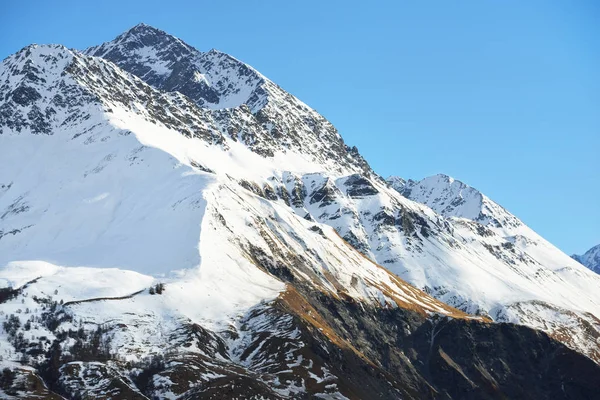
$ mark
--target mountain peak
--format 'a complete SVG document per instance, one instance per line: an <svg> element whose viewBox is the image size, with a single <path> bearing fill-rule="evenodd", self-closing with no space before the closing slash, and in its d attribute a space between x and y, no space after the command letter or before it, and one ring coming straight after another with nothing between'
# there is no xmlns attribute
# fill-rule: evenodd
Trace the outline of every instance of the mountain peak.
<svg viewBox="0 0 600 400"><path fill-rule="evenodd" d="M407 184L407 180L399 176L390 175L386 180L389 185L395 189L399 191Z"/></svg>
<svg viewBox="0 0 600 400"><path fill-rule="evenodd" d="M388 180L392 187L406 197L412 200L426 205L445 217L452 217L465 218L491 227L500 228L508 234L514 234L513 230L524 225L517 218L478 190L446 174L437 174L418 181L409 180L402 184L397 178L392 181Z"/></svg>
<svg viewBox="0 0 600 400"><path fill-rule="evenodd" d="M155 28L144 25L137 25L111 41L85 50L86 54L103 58L115 64L125 71L138 77L155 88L168 92L175 92L185 95L200 107L218 113L217 119L224 119L223 113L250 113L249 121L224 128L234 141L241 141L265 155L294 152L307 156L319 165L326 165L339 171L373 173L359 153L345 144L335 128L327 120L305 104L272 82L249 65L228 54L215 49L205 52L199 51L180 40ZM246 132L252 125L260 133L250 135Z"/></svg>
<svg viewBox="0 0 600 400"><path fill-rule="evenodd" d="M193 56L199 56L199 52L179 39L157 28L141 23L116 37L113 41L106 42L101 45L92 47L84 51L84 54L105 58L143 79L153 86L158 86L166 81L173 71L179 60Z"/></svg>
<svg viewBox="0 0 600 400"><path fill-rule="evenodd" d="M143 22L141 22L130 28L129 32L130 31L136 29L145 29L160 30L151 25L149 25Z"/></svg>
<svg viewBox="0 0 600 400"><path fill-rule="evenodd" d="M442 173L439 173L430 177L429 178L435 178L441 180L446 181L451 183L452 182L456 180L452 177L446 174ZM424 178L427 179L429 179L428 178Z"/></svg>
<svg viewBox="0 0 600 400"><path fill-rule="evenodd" d="M41 56L47 56L56 55L60 53L69 54L73 53L68 48L63 45L59 44L31 44L24 47L20 50L12 55L7 57L2 61L7 61L11 59L18 60L29 58L33 58Z"/></svg>
<svg viewBox="0 0 600 400"><path fill-rule="evenodd" d="M125 40L132 41L139 41L143 45L154 45L159 41L178 42L186 46L190 47L179 39L172 35L156 27L143 23L139 23L118 36Z"/></svg>
<svg viewBox="0 0 600 400"><path fill-rule="evenodd" d="M50 74L55 74L64 70L75 54L63 45L53 44L43 45L33 44L23 48L16 53L8 57L3 60L0 69L0 74L10 86L24 86L31 87L45 82L44 76ZM21 77L17 83L17 77Z"/></svg>
<svg viewBox="0 0 600 400"><path fill-rule="evenodd" d="M591 270L595 272L600 273L600 244L591 248L582 255L575 254L570 257L577 261Z"/></svg>
<svg viewBox="0 0 600 400"><path fill-rule="evenodd" d="M203 53L179 39L159 29L142 23L135 26L118 36L114 40L85 50L86 54L105 58L130 73L137 76L152 86L165 91L177 91L189 97L200 106L204 108L217 109L236 107L249 102L254 95L256 101L260 100L256 91L264 81L264 77L244 63L216 49ZM258 101L263 106L265 101Z"/></svg>
<svg viewBox="0 0 600 400"><path fill-rule="evenodd" d="M134 36L155 35L168 36L174 38L174 36L170 34L163 30L148 24L141 22L130 28L118 36Z"/></svg>

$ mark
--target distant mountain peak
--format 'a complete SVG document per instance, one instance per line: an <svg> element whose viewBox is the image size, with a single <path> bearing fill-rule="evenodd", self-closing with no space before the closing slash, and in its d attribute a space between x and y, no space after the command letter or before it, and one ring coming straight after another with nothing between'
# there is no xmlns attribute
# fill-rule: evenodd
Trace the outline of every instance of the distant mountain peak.
<svg viewBox="0 0 600 400"><path fill-rule="evenodd" d="M600 273L600 244L591 248L582 255L572 254L572 258L596 273Z"/></svg>

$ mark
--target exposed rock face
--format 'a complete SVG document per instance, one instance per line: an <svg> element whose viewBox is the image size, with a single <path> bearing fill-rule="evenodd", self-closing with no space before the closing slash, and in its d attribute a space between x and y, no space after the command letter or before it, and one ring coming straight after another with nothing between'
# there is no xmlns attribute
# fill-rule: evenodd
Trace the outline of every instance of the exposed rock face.
<svg viewBox="0 0 600 400"><path fill-rule="evenodd" d="M111 42L81 53L58 46L30 46L4 60L0 68L0 310L5 316L0 332L1 397L90 398L273 398L388 399L405 398L598 398L600 367L581 352L598 361L597 277L527 230L514 216L500 214L491 202L483 218L454 215L466 204L449 197L439 212L404 197L372 172L355 148L347 147L330 122L248 66L221 52L200 52L157 29L140 24ZM442 193L464 193L451 187Z"/></svg>

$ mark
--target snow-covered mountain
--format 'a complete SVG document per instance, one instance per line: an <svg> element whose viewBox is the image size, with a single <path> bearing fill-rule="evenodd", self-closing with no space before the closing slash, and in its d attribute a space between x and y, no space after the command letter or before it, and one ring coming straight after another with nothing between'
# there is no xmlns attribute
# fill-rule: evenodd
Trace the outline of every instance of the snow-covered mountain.
<svg viewBox="0 0 600 400"><path fill-rule="evenodd" d="M594 398L600 391L600 366L562 345L558 340L598 361L598 277L541 239L535 242L525 225L505 227L498 214L476 221L445 214L432 206L408 199L377 176L355 148L347 147L333 126L317 113L244 63L218 51L199 52L180 40L147 25L138 25L111 42L80 52L57 46L29 46L4 60L0 68L0 281L0 311L5 315L0 340L2 396L58 398L335 398L464 398L466 393L475 398ZM493 323L491 319L538 327L551 336L520 325ZM517 229L509 237L504 229Z"/></svg>
<svg viewBox="0 0 600 400"><path fill-rule="evenodd" d="M581 298L578 287L594 292L600 281L596 277L590 282L586 273L561 252L526 226L514 216L476 190L456 184L450 186L453 193L443 195L453 200L446 204L433 204L432 192L410 195L405 191L405 197L428 206L443 217L464 217L487 227L493 226L501 239L482 240L478 231L471 240L480 246L474 257L472 246L460 257L469 261L455 262L459 250L452 244L448 245L442 235L432 235L433 244L415 245L406 233L407 210L414 210L416 226L425 233L428 227L428 211L378 186L383 182L370 168L355 149L349 149L331 125L318 114L247 65L219 51L200 52L162 31L143 24L135 27L110 42L86 50L87 54L104 57L157 88L188 94L200 106L211 110L220 107L216 98L231 98L231 93L237 93L236 102L226 101L228 108L246 104L259 124L251 135L252 140L240 140L252 149L269 147L257 152L268 158L279 154L308 156L310 164L298 173L284 164L278 164L286 172L283 183L286 189L299 192L292 206L297 214L331 226L358 250L414 285L467 312L489 315L496 320L524 323L559 336L563 326L540 316L549 313L546 305L578 328L568 340L569 344L600 361L596 338L600 336L600 326L594 316L600 314L600 296L593 294ZM264 175L260 177L245 176L243 184L259 195L275 200L283 189L263 190L264 180L273 177ZM180 77L199 75L206 77L200 90L195 83ZM463 241L477 228L471 228L448 241ZM543 244L543 250L519 242L528 240ZM561 284L565 275L577 289ZM453 178L440 176L440 187ZM156 65L162 65L158 79L151 71L157 70ZM484 283L499 290L481 290ZM426 186L437 186L435 182L421 182ZM270 137L276 139L267 145L262 144ZM482 271L482 252L487 259ZM176 87L168 86L170 81L178 81ZM271 165L277 165L278 161L271 159ZM214 95L207 95L208 86ZM418 226L421 218L426 225ZM440 251L439 238L444 244Z"/></svg>
<svg viewBox="0 0 600 400"><path fill-rule="evenodd" d="M571 256L573 259L585 266L596 273L600 273L600 245L598 245L593 247L587 251L582 255L577 255L575 254Z"/></svg>
<svg viewBox="0 0 600 400"><path fill-rule="evenodd" d="M407 180L396 177L387 178L389 185L407 198L426 205L453 224L455 231L471 249L478 248L478 257L492 257L483 263L483 269L481 262L471 272L464 261L452 268L452 272L435 278L442 292L459 293L461 298L470 299L479 307L487 301L493 300L482 308L495 320L521 323L544 330L599 361L598 339L600 335L598 313L598 299L594 294L598 285L598 279L561 251L540 236L512 214L476 189L448 176L440 174L419 181ZM428 292L452 305L462 307L454 300L441 296L434 289ZM489 282L484 285L463 285L462 278L465 274L472 283ZM413 284L417 282L405 274L399 274ZM563 334L564 326L569 326L569 335ZM470 279L471 274L484 274L475 279Z"/></svg>

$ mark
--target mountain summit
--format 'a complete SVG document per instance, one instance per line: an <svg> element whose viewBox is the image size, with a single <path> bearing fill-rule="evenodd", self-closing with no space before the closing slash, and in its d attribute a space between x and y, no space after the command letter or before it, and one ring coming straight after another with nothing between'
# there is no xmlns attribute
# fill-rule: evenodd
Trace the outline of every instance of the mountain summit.
<svg viewBox="0 0 600 400"><path fill-rule="evenodd" d="M412 180L405 181L396 177L391 177L387 180L392 186L406 197L418 202L425 204L444 217L458 217L475 221L483 225L506 229L508 231L517 229L524 224L502 207L477 190L445 174L438 174L417 182Z"/></svg>
<svg viewBox="0 0 600 400"><path fill-rule="evenodd" d="M112 41L87 49L86 54L103 58L113 62L129 72L141 78L151 85L166 91L178 91L192 99L201 106L213 109L231 108L246 104L254 111L263 108L268 100L269 94L265 87L270 82L254 69L226 54L215 50L200 52L177 38L146 24L139 24L119 36Z"/></svg>
<svg viewBox="0 0 600 400"><path fill-rule="evenodd" d="M60 46L31 45L6 58L0 66L0 310L5 316L0 335L0 398L266 398L270 399L525 398L595 398L600 391L599 347L600 277L559 251L486 197L446 176L415 183L397 178L386 184L322 116L241 61L218 51L201 52L160 30L141 24L108 42L81 52Z"/></svg>
<svg viewBox="0 0 600 400"><path fill-rule="evenodd" d="M305 104L279 87L250 66L225 53L215 50L200 52L180 40L162 31L141 23L111 41L86 50L85 54L101 57L114 63L124 70L142 79L150 85L161 90L180 93L191 99L201 108L213 111L216 118L224 121L227 125L223 127L223 132L263 156L271 156L278 152L290 152L310 156L311 161L339 172L361 172L373 175L368 165L355 148L347 147L335 128L324 118Z"/></svg>

